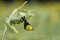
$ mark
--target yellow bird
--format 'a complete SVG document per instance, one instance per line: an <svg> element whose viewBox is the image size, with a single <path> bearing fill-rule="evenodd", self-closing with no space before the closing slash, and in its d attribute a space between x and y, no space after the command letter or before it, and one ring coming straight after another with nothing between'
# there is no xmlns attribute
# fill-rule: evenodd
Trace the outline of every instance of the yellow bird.
<svg viewBox="0 0 60 40"><path fill-rule="evenodd" d="M33 29L31 25L29 24L25 18L25 17L26 16L22 17L22 19L24 22L24 29L28 31L33 31Z"/></svg>

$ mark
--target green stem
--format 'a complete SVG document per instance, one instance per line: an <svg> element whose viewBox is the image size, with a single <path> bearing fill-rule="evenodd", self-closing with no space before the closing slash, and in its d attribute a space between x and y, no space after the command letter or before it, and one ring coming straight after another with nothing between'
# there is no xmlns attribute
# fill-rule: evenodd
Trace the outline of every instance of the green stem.
<svg viewBox="0 0 60 40"><path fill-rule="evenodd" d="M2 35L2 40L5 40L7 38L5 37L7 30L7 26L6 24Z"/></svg>
<svg viewBox="0 0 60 40"><path fill-rule="evenodd" d="M9 23L8 26L17 34L18 33L17 29L13 26L12 27Z"/></svg>

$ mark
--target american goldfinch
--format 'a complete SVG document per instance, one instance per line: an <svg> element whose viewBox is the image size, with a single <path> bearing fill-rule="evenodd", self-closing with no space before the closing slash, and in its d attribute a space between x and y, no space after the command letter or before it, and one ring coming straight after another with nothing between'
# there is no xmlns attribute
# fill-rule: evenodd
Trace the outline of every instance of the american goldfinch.
<svg viewBox="0 0 60 40"><path fill-rule="evenodd" d="M31 25L29 24L25 18L25 16L23 16L22 19L24 23L24 29L28 31L32 31L33 29Z"/></svg>

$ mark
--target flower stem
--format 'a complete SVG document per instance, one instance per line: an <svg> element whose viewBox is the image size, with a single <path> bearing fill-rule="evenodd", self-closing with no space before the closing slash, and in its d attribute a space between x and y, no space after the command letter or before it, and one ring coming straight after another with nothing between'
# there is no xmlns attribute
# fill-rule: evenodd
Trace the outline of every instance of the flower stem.
<svg viewBox="0 0 60 40"><path fill-rule="evenodd" d="M6 24L2 35L2 40L5 40L6 39L6 35L5 37L7 30L7 26Z"/></svg>

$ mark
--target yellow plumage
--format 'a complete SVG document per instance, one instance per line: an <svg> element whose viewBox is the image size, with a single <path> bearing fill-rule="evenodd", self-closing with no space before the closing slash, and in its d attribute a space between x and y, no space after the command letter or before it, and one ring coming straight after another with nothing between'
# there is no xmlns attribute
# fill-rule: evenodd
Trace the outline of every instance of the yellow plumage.
<svg viewBox="0 0 60 40"><path fill-rule="evenodd" d="M27 25L26 28L27 31L32 30L33 30L33 29L31 25Z"/></svg>

